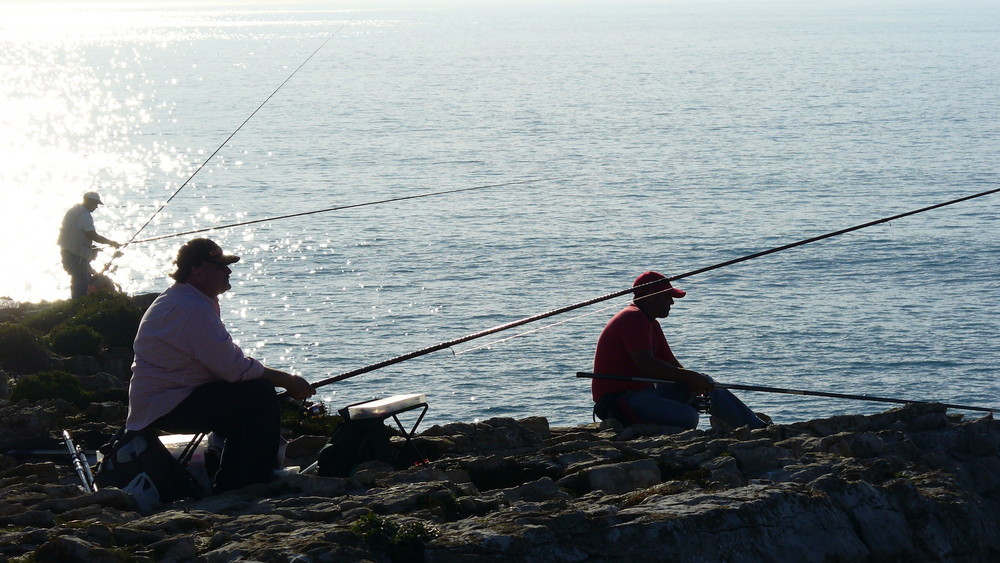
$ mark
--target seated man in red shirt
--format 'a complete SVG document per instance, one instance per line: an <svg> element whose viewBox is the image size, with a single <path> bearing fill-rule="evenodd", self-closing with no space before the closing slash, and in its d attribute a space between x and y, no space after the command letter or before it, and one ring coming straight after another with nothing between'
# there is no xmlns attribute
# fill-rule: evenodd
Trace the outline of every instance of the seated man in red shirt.
<svg viewBox="0 0 1000 563"><path fill-rule="evenodd" d="M603 419L612 413L627 423L652 423L691 429L698 427L699 411L692 405L698 395L708 394L712 419L733 427L746 426L760 428L768 425L728 390L714 389L714 381L709 377L683 367L673 354L657 319L667 317L675 298L683 298L687 292L672 287L666 277L657 272L645 272L634 280L633 287L651 285L635 290L633 302L615 315L604 328L598 340L594 362L594 374L662 379L664 383L656 383L593 378L592 393L596 411Z"/></svg>

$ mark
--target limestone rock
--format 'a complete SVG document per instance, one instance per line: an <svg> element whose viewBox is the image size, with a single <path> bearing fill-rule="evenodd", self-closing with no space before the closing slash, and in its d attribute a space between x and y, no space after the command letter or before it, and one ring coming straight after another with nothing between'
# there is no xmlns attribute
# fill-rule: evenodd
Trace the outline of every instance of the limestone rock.
<svg viewBox="0 0 1000 563"><path fill-rule="evenodd" d="M542 419L502 419L435 426L416 437L429 460L401 470L382 462L365 463L347 479L295 473L268 483L198 500L179 501L143 517L133 511L126 495L114 488L84 495L68 462L22 461L0 454L0 559L79 561L262 561L289 562L362 561L644 561L837 562L908 561L986 562L1000 560L1000 425L991 416L967 420L936 405L912 405L869 416L844 416L765 428L678 432L673 428L650 426L626 428L607 423L553 429ZM71 419L51 402L0 408L20 432L47 436ZM290 442L285 459L308 461L327 439L303 436ZM92 405L85 413L92 421L73 428L74 435L89 436L96 414L113 412L113 405Z"/></svg>

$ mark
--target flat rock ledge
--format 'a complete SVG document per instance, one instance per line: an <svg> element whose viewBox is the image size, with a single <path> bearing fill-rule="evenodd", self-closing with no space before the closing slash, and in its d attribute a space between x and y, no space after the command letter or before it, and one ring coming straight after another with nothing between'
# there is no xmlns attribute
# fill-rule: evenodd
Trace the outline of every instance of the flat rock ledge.
<svg viewBox="0 0 1000 563"><path fill-rule="evenodd" d="M0 561L207 561L323 562L386 561L470 562L499 561L846 562L1000 562L1000 424L991 417L964 418L938 405L919 404L868 416L843 416L754 430L673 432L667 427L606 424L551 429L544 418L497 418L474 424L458 423L429 427L414 439L430 462L399 471L379 462L369 462L348 479L293 474L269 483L203 499L178 502L141 515L128 495L114 488L84 495L68 463L22 463L0 455ZM305 436L289 444L289 461L307 467L326 438Z"/></svg>

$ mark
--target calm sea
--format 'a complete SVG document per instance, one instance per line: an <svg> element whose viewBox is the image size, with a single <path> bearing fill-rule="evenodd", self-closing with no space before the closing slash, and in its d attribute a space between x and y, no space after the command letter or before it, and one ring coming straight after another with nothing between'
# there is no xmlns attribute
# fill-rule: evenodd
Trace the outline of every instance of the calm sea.
<svg viewBox="0 0 1000 563"><path fill-rule="evenodd" d="M1 305L69 296L54 240L61 216L86 190L99 189L107 204L95 214L98 232L121 241L380 200L519 181L526 183L375 205L219 230L209 235L242 257L223 303L224 318L241 345L268 364L317 381L498 325L628 288L644 269L677 275L758 251L998 187L1000 152L1000 5L995 2L610 1L604 2L318 3L7 3L0 5L0 146ZM663 324L680 361L726 382L999 407L1000 194L899 220L678 281L689 292ZM589 383L573 374L590 369L596 335L627 298L617 298L319 388L332 410L376 395L427 393L427 424L540 415L561 426L591 421ZM183 236L133 244L113 264L113 279L131 294L162 291ZM879 412L890 404L744 392L745 402L783 423L836 414ZM207 159L207 164L159 213L155 213Z"/></svg>

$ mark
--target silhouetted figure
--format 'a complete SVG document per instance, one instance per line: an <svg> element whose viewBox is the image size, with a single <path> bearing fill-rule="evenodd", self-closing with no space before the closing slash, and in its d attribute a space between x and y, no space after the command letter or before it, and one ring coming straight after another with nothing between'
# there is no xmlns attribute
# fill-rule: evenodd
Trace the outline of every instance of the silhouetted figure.
<svg viewBox="0 0 1000 563"><path fill-rule="evenodd" d="M84 194L82 203L73 206L64 216L57 244L61 247L62 266L71 277L71 297L75 299L86 295L92 272L90 265L96 254L93 243L102 243L118 249L121 245L117 242L106 238L96 233L92 214L102 202L97 192L88 192Z"/></svg>

